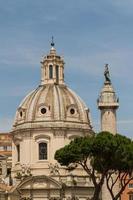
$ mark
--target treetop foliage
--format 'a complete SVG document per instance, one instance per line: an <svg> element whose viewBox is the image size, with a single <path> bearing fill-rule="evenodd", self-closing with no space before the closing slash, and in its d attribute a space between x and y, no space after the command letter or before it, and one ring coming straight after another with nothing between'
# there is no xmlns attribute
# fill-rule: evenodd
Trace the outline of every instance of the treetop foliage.
<svg viewBox="0 0 133 200"><path fill-rule="evenodd" d="M106 170L119 170L123 171L128 170L132 170L133 166L133 142L128 138L124 136L118 134L114 135L108 132L99 132L101 133L95 135L91 137L80 137L76 138L67 145L56 152L55 157L56 160L62 165L68 166L69 164L74 163L80 163L88 159L90 160L92 167L93 167L100 173Z"/></svg>
<svg viewBox="0 0 133 200"><path fill-rule="evenodd" d="M93 182L94 186L94 194L92 199L95 200L99 199L101 190L103 183L106 178L106 185L110 193L113 200L117 200L120 196L120 195L124 190L129 181L133 179L132 173L133 171L133 142L128 138L124 136L118 134L114 135L108 132L101 132L90 137L77 137L66 146L56 151L55 155L55 159L62 165L69 167L70 164L80 164L89 176ZM115 194L113 190L119 180L120 186L120 190ZM97 173L100 175L98 180L97 177Z"/></svg>

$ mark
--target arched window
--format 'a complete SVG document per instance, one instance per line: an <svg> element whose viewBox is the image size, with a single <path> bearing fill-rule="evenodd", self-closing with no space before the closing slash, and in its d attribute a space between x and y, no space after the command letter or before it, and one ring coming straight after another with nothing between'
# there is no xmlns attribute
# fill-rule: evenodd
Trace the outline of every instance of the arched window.
<svg viewBox="0 0 133 200"><path fill-rule="evenodd" d="M47 143L43 142L39 143L39 160L47 160Z"/></svg>
<svg viewBox="0 0 133 200"><path fill-rule="evenodd" d="M20 145L18 145L20 144L16 145L17 153L17 162L21 161L20 160Z"/></svg>
<svg viewBox="0 0 133 200"><path fill-rule="evenodd" d="M51 64L49 67L49 78L52 79L53 77L53 66Z"/></svg>
<svg viewBox="0 0 133 200"><path fill-rule="evenodd" d="M59 79L59 67L60 66L56 65L56 80L58 83Z"/></svg>

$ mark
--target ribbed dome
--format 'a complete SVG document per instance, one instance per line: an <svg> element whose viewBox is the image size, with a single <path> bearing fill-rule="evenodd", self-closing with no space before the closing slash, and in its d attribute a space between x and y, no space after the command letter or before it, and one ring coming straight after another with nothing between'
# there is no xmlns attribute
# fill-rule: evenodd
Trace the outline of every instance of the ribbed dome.
<svg viewBox="0 0 133 200"><path fill-rule="evenodd" d="M20 105L17 111L15 119L14 127L19 128L43 127L69 127L73 128L76 126L81 129L81 124L82 122L82 127L84 126L89 128L91 127L90 122L88 110L86 106L80 98L79 96L78 96L71 90L65 85L50 84L46 84L46 85L39 86L37 89L32 92L27 96L25 98Z"/></svg>
<svg viewBox="0 0 133 200"><path fill-rule="evenodd" d="M14 129L33 128L40 128L44 127L53 128L69 128L74 129L72 128L85 129L91 129L90 121L89 112L86 106L80 98L71 90L65 85L64 80L64 62L62 58L56 54L56 49L52 46L49 54L42 59L41 64L41 85L37 89L33 91L27 96L25 98L20 105L17 111L14 124Z"/></svg>

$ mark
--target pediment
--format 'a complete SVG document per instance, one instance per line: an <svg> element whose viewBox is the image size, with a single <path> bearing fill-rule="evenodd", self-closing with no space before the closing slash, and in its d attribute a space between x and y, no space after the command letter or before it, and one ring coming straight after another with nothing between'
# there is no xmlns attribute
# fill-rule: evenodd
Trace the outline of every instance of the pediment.
<svg viewBox="0 0 133 200"><path fill-rule="evenodd" d="M45 190L50 189L59 189L61 188L61 184L57 181L56 180L51 178L51 177L46 176L42 175L44 176L37 176L29 177L25 179L18 185L18 189L20 190L35 189L44 189L42 190L47 189Z"/></svg>

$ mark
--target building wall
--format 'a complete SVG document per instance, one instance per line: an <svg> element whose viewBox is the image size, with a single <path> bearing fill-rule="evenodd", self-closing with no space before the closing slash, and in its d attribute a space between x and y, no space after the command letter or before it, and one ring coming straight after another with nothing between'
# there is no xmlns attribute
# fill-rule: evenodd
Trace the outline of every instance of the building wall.
<svg viewBox="0 0 133 200"><path fill-rule="evenodd" d="M12 137L10 133L0 133L0 154L1 158L3 155L6 159L7 165L7 173L10 173L11 169L12 161ZM0 176L2 173L2 167L0 167ZM0 160L1 163L3 161L1 160Z"/></svg>
<svg viewBox="0 0 133 200"><path fill-rule="evenodd" d="M122 194L121 196L121 200L133 200L133 180L131 181L130 182L126 187L126 188ZM131 196L132 196L132 197L131 198Z"/></svg>
<svg viewBox="0 0 133 200"><path fill-rule="evenodd" d="M12 141L11 134L7 133L0 133L0 154L10 156L12 155Z"/></svg>

